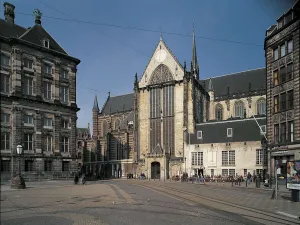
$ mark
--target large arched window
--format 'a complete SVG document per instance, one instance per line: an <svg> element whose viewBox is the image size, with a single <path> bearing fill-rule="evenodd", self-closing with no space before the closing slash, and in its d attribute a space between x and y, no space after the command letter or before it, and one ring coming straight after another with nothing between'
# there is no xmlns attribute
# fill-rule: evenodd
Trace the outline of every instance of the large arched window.
<svg viewBox="0 0 300 225"><path fill-rule="evenodd" d="M115 124L115 130L118 130L120 127L120 120L118 119L116 119Z"/></svg>
<svg viewBox="0 0 300 225"><path fill-rule="evenodd" d="M102 134L104 138L107 134L108 130L108 125L106 121L103 121L102 126Z"/></svg>
<svg viewBox="0 0 300 225"><path fill-rule="evenodd" d="M258 100L257 103L257 114L260 115L266 115L266 102L264 98L262 98Z"/></svg>
<svg viewBox="0 0 300 225"><path fill-rule="evenodd" d="M215 108L215 116L216 120L221 121L223 118L223 108L221 104L217 104Z"/></svg>
<svg viewBox="0 0 300 225"><path fill-rule="evenodd" d="M236 103L235 101L234 109L235 117L245 118L244 117L244 103L241 101L237 101Z"/></svg>
<svg viewBox="0 0 300 225"><path fill-rule="evenodd" d="M149 84L151 85L163 83L174 80L171 72L167 66L163 64L160 64L153 72L150 79Z"/></svg>

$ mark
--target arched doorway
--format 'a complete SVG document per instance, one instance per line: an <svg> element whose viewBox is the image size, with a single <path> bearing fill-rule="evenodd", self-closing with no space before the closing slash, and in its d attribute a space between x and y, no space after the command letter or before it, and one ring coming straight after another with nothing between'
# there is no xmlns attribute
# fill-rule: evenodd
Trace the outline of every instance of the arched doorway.
<svg viewBox="0 0 300 225"><path fill-rule="evenodd" d="M160 163L158 162L152 162L151 165L151 179L160 179Z"/></svg>

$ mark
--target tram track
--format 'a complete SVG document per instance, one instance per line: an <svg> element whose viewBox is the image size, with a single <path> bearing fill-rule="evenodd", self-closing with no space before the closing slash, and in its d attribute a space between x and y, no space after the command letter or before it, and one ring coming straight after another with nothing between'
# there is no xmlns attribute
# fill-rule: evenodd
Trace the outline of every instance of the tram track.
<svg viewBox="0 0 300 225"><path fill-rule="evenodd" d="M287 225L296 224L300 224L300 220L289 218L283 218L279 215L274 213L258 210L253 208L231 203L217 199L194 193L193 192L180 189L157 183L150 182L152 183L139 183L135 185L152 189L163 194L175 197L183 201L191 202L195 204L202 205L215 209L220 210L226 211L232 213L238 214L248 219L265 224L282 224Z"/></svg>

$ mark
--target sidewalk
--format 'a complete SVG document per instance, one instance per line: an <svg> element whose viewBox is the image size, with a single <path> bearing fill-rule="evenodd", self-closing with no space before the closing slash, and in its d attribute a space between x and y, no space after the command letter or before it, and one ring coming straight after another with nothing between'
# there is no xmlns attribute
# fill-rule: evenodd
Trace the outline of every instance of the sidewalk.
<svg viewBox="0 0 300 225"><path fill-rule="evenodd" d="M74 186L73 181L71 180L67 181L55 180L49 180L47 181L42 181L30 182L26 182L26 189L39 188L47 188L52 187L50 188L61 187ZM8 191L25 190L23 189L11 189L10 186L10 182L2 182L0 187L1 191L1 192Z"/></svg>

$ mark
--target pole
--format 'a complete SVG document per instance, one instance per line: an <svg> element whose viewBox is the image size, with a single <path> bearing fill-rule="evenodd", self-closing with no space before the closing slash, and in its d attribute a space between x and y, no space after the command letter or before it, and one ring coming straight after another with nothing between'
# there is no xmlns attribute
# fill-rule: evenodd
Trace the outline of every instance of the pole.
<svg viewBox="0 0 300 225"><path fill-rule="evenodd" d="M278 160L276 160L275 171L275 182L276 180L275 185L275 199L277 199L278 195L278 190L277 192L278 186L277 172L278 164Z"/></svg>
<svg viewBox="0 0 300 225"><path fill-rule="evenodd" d="M19 169L18 167L19 171L19 175L21 176L21 155L19 153Z"/></svg>

